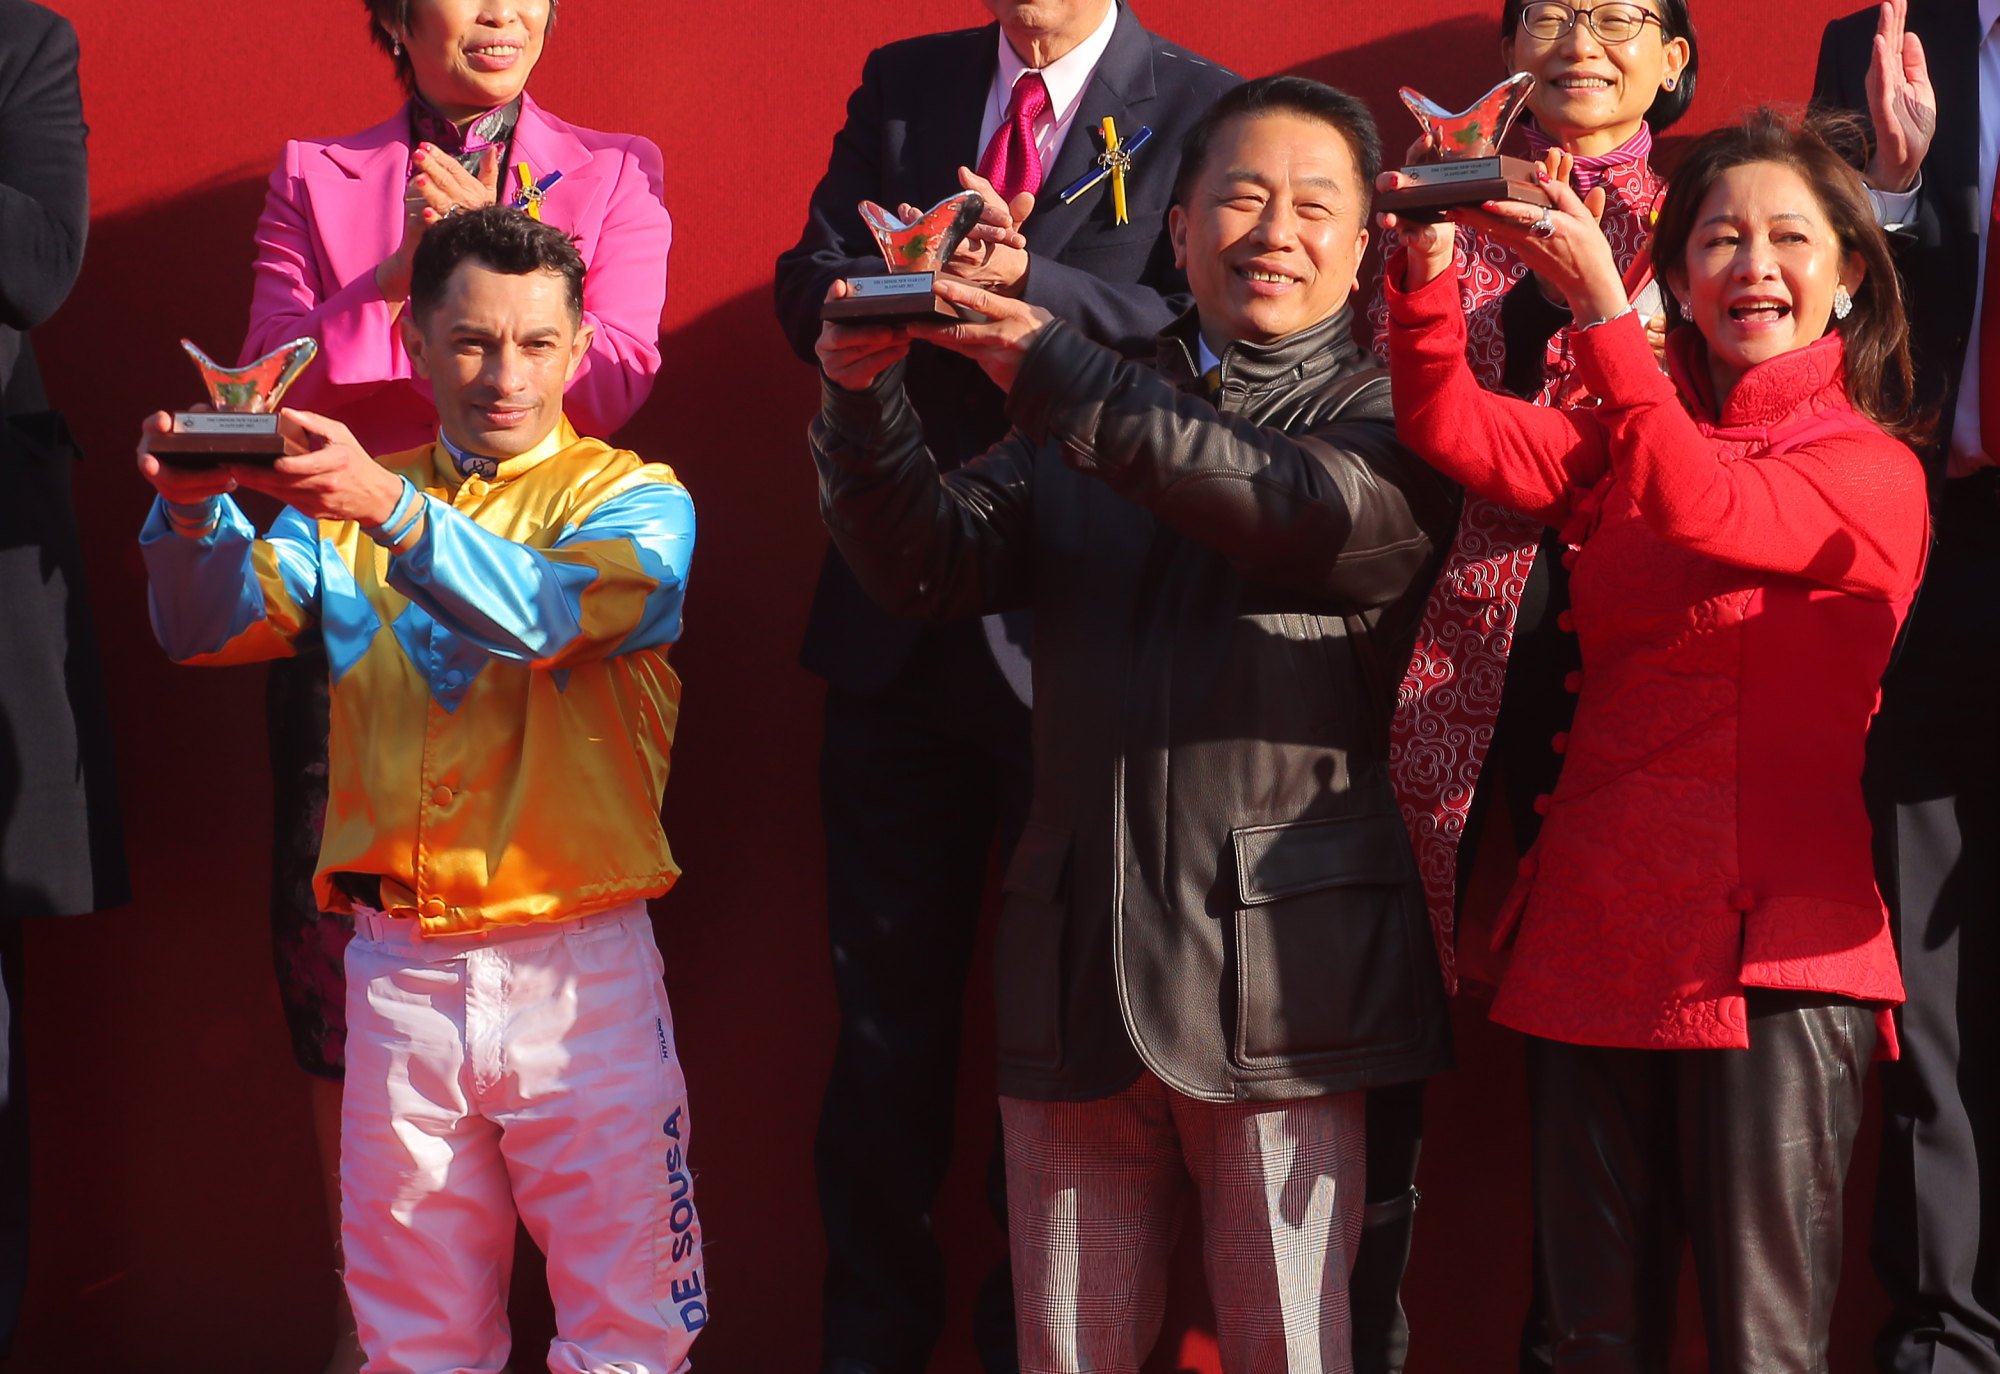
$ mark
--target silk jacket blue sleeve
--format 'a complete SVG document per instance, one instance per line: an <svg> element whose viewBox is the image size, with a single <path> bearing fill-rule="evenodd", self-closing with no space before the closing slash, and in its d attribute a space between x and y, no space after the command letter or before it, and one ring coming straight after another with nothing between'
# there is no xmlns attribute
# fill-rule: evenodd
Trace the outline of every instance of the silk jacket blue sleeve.
<svg viewBox="0 0 2000 1374"><path fill-rule="evenodd" d="M171 658L182 663L236 663L291 656L298 638L318 619L321 579L318 533L314 523L287 507L262 540L232 498L214 497L203 507L174 507L157 497L139 538L149 575L149 608L156 639Z"/></svg>
<svg viewBox="0 0 2000 1374"><path fill-rule="evenodd" d="M440 624L490 654L538 668L564 668L593 659L674 642L680 635L682 601L694 543L694 512L688 493L680 485L648 481L633 485L567 525L547 551L499 537L441 501L406 490L405 502L423 501L423 528L412 547L390 560L388 583L428 612ZM403 507L388 522L396 528Z"/></svg>
<svg viewBox="0 0 2000 1374"><path fill-rule="evenodd" d="M384 529L401 529L420 517L421 532L403 553L394 554L348 525L318 524L287 508L261 540L232 500L216 497L205 510L173 510L158 500L140 537L152 582L150 597L155 634L170 657L185 663L238 663L290 655L300 633L320 620L336 667L366 646L342 643L351 633L371 637L391 607L366 616L352 603L380 601L362 591L370 570L454 635L492 656L537 668L558 668L673 642L680 634L683 593L694 542L694 510L685 488L641 471L562 528L550 546L538 548L483 527L444 501L410 487ZM174 529L177 518L184 528L208 528L194 537Z"/></svg>

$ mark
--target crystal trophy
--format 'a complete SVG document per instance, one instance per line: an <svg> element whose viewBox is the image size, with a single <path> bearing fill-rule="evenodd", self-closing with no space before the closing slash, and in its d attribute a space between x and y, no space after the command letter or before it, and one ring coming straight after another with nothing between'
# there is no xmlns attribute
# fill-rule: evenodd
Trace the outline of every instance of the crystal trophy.
<svg viewBox="0 0 2000 1374"><path fill-rule="evenodd" d="M317 354L319 345L312 337L294 340L240 368L226 368L216 363L189 340L180 341L204 379L214 411L172 413L170 431L152 436L147 448L163 463L180 467L207 467L226 462L268 464L285 455L285 442L278 430L278 408L285 391Z"/></svg>
<svg viewBox="0 0 2000 1374"><path fill-rule="evenodd" d="M1412 184L1376 194L1374 208L1414 222L1436 222L1450 209L1472 207L1488 201L1510 200L1543 207L1552 202L1535 180L1535 163L1498 153L1498 147L1521 112L1534 85L1533 75L1519 72L1488 92L1466 110L1452 114L1409 87L1400 88L1399 96L1423 129L1423 146L1413 162L1399 170Z"/></svg>
<svg viewBox="0 0 2000 1374"><path fill-rule="evenodd" d="M907 223L870 200L861 202L859 209L888 265L887 275L847 277L848 294L822 303L821 319L848 322L895 323L929 319L958 320L961 312L933 294L934 281L960 243L980 219L985 203L977 193L963 190Z"/></svg>

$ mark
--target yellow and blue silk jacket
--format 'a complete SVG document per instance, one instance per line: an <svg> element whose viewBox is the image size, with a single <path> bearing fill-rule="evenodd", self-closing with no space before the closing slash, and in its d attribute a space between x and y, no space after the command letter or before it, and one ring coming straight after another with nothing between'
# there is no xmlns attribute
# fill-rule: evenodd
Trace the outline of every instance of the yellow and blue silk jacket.
<svg viewBox="0 0 2000 1374"><path fill-rule="evenodd" d="M378 877L384 911L418 919L426 936L574 917L666 891L679 874L658 818L682 689L667 654L678 635L695 530L692 501L670 469L577 434L565 422L539 447L464 477L443 443L380 460L408 484L395 514L380 528L309 519L287 508L262 539L229 497L200 508L156 503L142 533L155 634L170 657L191 664L231 664L288 656L316 629L326 645L332 686L329 804L314 888L324 909L346 909L340 873Z"/></svg>

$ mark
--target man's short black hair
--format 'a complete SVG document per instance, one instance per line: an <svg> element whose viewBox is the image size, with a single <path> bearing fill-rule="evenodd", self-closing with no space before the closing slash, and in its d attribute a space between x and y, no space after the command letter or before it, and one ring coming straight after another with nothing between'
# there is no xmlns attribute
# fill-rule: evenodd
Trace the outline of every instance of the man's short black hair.
<svg viewBox="0 0 2000 1374"><path fill-rule="evenodd" d="M1296 75L1275 75L1247 81L1222 94L1196 122L1184 138L1174 194L1175 202L1185 207L1194 184L1203 171L1217 131L1232 118L1286 113L1328 124L1346 139L1360 179L1359 191L1364 219L1372 202L1374 182L1381 169L1382 147L1379 133L1368 107L1354 96L1322 82Z"/></svg>
<svg viewBox="0 0 2000 1374"><path fill-rule="evenodd" d="M585 263L569 234L510 207L494 205L449 216L428 229L414 256L410 289L410 310L420 324L436 308L454 271L464 261L475 261L496 272L513 276L548 271L564 277L572 319L582 319Z"/></svg>

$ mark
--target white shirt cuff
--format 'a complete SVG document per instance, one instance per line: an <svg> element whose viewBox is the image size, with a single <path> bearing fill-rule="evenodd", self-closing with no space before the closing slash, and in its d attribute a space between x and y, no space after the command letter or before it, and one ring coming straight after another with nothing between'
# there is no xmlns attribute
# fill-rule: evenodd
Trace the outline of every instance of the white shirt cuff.
<svg viewBox="0 0 2000 1374"><path fill-rule="evenodd" d="M1916 200L1923 183L1920 174L1917 182L1906 192L1890 192L1868 187L1867 191L1879 224L1888 230L1900 228L1914 221Z"/></svg>

